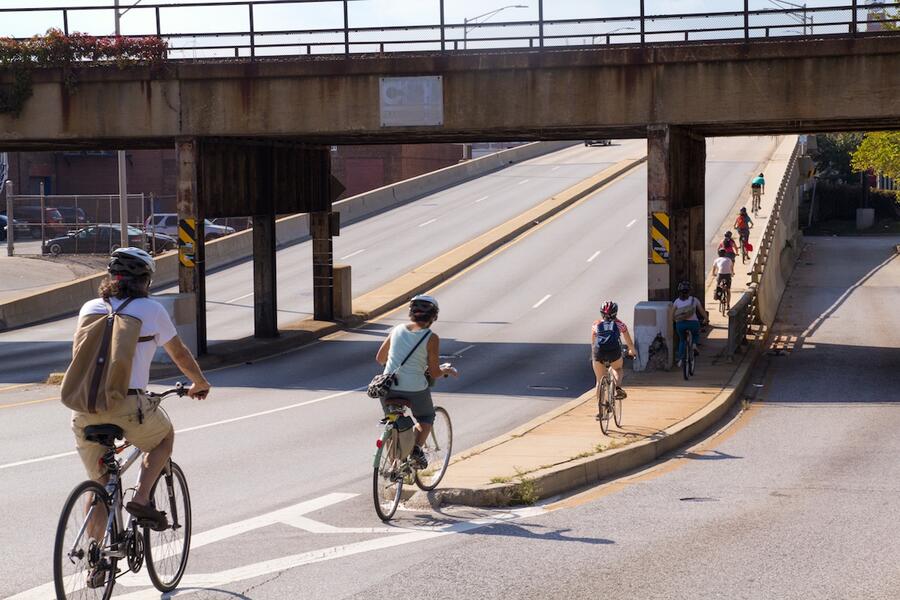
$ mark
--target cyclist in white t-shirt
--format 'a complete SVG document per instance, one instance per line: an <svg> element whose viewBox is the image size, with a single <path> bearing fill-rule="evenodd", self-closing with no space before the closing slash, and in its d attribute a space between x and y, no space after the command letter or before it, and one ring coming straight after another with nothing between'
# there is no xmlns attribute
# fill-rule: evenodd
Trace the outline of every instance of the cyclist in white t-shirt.
<svg viewBox="0 0 900 600"><path fill-rule="evenodd" d="M732 282L734 263L728 256L724 249L718 250L718 257L714 262L712 271L713 275L717 277L717 289L724 288L730 290Z"/></svg>
<svg viewBox="0 0 900 600"><path fill-rule="evenodd" d="M211 388L193 356L177 335L175 327L164 307L148 297L150 282L155 269L155 261L146 251L130 247L113 251L108 267L109 278L101 284L99 292L101 297L84 303L78 318L94 314L107 314L109 304L115 310L128 299L132 299L121 313L141 319L140 337L153 337L150 341L139 342L134 355L128 393L122 405L109 411L94 413L72 411L72 424L78 452L90 477L102 484L106 483L107 475L100 459L105 451L102 445L85 440L84 429L88 425L115 424L122 428L128 441L145 453L135 493L125 509L140 520L153 523L156 530L164 530L167 525L166 514L151 507L149 496L152 486L171 455L174 439L174 430L165 412L148 402L145 395L152 360L158 346L162 346L175 364L193 382L187 393L194 399L204 399Z"/></svg>

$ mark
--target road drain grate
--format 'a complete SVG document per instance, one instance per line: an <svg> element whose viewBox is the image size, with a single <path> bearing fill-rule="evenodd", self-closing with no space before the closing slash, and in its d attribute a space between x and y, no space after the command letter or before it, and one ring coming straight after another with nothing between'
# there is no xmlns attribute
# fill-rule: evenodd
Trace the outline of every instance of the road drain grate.
<svg viewBox="0 0 900 600"><path fill-rule="evenodd" d="M688 502L713 502L718 501L718 499L709 497L685 497L678 500Z"/></svg>
<svg viewBox="0 0 900 600"><path fill-rule="evenodd" d="M568 388L564 386L544 385L529 385L528 388L533 390L540 391L564 391L568 389Z"/></svg>

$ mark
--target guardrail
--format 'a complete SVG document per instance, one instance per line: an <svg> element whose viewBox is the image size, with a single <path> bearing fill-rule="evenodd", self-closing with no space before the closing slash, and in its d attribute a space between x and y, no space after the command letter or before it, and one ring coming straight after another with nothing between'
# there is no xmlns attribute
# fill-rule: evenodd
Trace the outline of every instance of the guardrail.
<svg viewBox="0 0 900 600"><path fill-rule="evenodd" d="M717 4L730 10L705 13L647 13L647 0L622 0L601 10L601 3L567 10L565 5L547 0L505 6L476 16L464 16L446 0L406 0L407 11L397 11L400 0L245 0L241 1L209 0L197 2L141 3L119 9L127 37L161 37L170 43L170 58L207 58L281 56L419 51L442 52L489 49L587 47L616 44L646 45L655 43L763 40L773 37L803 38L881 34L900 25L900 3L896 0L868 3L858 0L823 6L771 2L771 7L751 11L751 0L719 0ZM110 36L110 30L97 32L98 21L113 25L116 9L108 5L0 8L0 17L6 31L18 32L12 35L26 37L38 31L21 29L37 14L51 16L41 20L43 30L53 26L67 34L72 31ZM502 12L528 9L532 19L487 22ZM184 24L235 23L232 29L221 31L207 29L185 30ZM405 23L382 23L381 13L404 15ZM299 19L317 26L297 29L284 26ZM83 29L88 22L95 31ZM350 26L363 21L367 26Z"/></svg>
<svg viewBox="0 0 900 600"><path fill-rule="evenodd" d="M802 144L798 141L793 150L771 209L770 215L750 270L751 280L748 291L742 295L729 312L727 356L732 357L745 342L748 334L752 333L752 327L762 325L759 308L759 288L770 254L773 250L773 243L778 225L782 217L783 204L790 186L795 185L798 172L797 162L802 152Z"/></svg>

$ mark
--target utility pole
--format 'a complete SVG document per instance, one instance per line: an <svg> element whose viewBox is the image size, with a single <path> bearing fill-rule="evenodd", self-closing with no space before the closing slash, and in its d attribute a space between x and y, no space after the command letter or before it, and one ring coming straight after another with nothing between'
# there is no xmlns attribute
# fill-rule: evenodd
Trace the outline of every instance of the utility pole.
<svg viewBox="0 0 900 600"><path fill-rule="evenodd" d="M127 187L126 160L126 154L124 150L117 150L118 168L119 204L121 234L120 241L121 247L129 247L128 224ZM119 4L120 0L114 0L115 22L115 36L119 37L121 33L120 23L121 15L119 8Z"/></svg>

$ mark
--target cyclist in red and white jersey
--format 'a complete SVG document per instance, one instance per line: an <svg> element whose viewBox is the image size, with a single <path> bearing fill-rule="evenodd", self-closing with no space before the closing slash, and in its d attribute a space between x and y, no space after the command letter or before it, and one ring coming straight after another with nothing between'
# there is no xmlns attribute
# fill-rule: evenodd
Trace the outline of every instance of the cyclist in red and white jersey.
<svg viewBox="0 0 900 600"><path fill-rule="evenodd" d="M597 393L599 394L600 382L605 375L607 370L605 364L609 362L611 375L616 387L616 397L623 399L628 396L621 386L624 374L623 370L622 339L628 348L629 356L633 358L637 355L635 346L627 327L621 320L617 319L618 305L614 302L606 301L601 308L602 319L593 322L591 339L592 355L592 365L597 381Z"/></svg>

